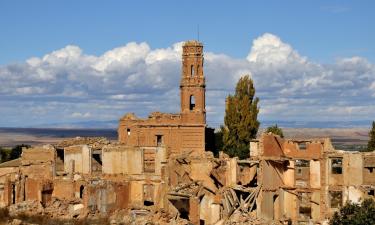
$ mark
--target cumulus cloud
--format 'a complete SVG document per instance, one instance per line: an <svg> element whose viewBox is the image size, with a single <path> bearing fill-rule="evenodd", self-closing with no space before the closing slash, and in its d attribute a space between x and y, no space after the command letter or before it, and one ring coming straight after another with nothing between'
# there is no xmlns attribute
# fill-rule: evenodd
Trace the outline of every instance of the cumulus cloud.
<svg viewBox="0 0 375 225"><path fill-rule="evenodd" d="M135 112L141 116L145 116L151 111L160 111L175 112L179 110L179 83L181 71L181 51L182 41L166 48L153 49L146 43L131 42L108 51L99 56L86 54L79 46L70 45L40 57L33 57L23 63L4 65L0 65L0 102L2 109L0 115L4 120L0 126L15 126L31 122L43 124L48 120L52 123L89 119L106 120L116 120L125 112ZM319 64L298 53L293 47L274 34L266 33L255 39L246 58L234 58L221 53L205 52L205 71L207 86L207 119L210 125L217 126L223 121L225 97L232 92L237 81L243 74L250 74L254 80L257 93L261 100L261 110L260 117L265 120L316 120L327 119L338 120L374 118L373 102L375 95L375 65L362 57L356 56L338 59L333 64ZM20 104L25 111L18 110ZM42 115L40 108L46 109Z"/></svg>
<svg viewBox="0 0 375 225"><path fill-rule="evenodd" d="M289 44L282 42L280 38L270 33L267 33L254 40L251 50L247 58L248 62L253 62L261 65L264 64L264 66L284 66L290 64L302 64L306 63L306 59L300 56Z"/></svg>

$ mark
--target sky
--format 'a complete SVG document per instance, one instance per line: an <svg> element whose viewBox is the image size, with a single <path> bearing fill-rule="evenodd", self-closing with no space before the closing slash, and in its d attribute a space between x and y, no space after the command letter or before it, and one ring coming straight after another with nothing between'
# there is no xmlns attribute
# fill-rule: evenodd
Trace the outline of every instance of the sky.
<svg viewBox="0 0 375 225"><path fill-rule="evenodd" d="M0 127L32 127L53 124L63 125L86 121L116 121L127 112L133 112L145 118L151 111L179 112L179 82L181 71L181 47L183 40L198 39L204 44L205 56L205 72L207 88L207 120L209 125L216 127L223 123L225 97L232 93L238 79L245 74L250 74L254 81L257 95L260 99L259 120L264 121L339 121L347 122L375 119L375 1L231 1L78 1L35 1L1 0L0 5Z"/></svg>

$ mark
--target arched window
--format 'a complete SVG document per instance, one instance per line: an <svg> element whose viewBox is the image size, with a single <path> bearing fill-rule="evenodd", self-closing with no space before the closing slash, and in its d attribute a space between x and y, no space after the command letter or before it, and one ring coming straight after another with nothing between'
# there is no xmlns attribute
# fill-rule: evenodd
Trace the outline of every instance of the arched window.
<svg viewBox="0 0 375 225"><path fill-rule="evenodd" d="M192 94L190 97L190 108L189 106L190 110L194 110L195 106L195 98Z"/></svg>
<svg viewBox="0 0 375 225"><path fill-rule="evenodd" d="M83 196L84 187L82 184L80 187L80 197L82 200Z"/></svg>
<svg viewBox="0 0 375 225"><path fill-rule="evenodd" d="M195 66L191 65L191 72L190 70L191 74L191 77L194 77L194 67Z"/></svg>

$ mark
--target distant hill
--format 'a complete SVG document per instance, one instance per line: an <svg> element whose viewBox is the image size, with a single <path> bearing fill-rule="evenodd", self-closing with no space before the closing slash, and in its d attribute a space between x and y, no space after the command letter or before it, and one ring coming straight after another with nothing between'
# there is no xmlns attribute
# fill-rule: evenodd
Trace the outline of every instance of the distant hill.
<svg viewBox="0 0 375 225"><path fill-rule="evenodd" d="M105 137L111 140L117 140L117 129L113 129L91 128L93 129L85 128L74 129L70 128L0 128L0 146L7 147L11 147L20 144L38 145L39 144L51 144L56 143L66 138L71 138L79 136L84 137L89 137L96 136Z"/></svg>
<svg viewBox="0 0 375 225"><path fill-rule="evenodd" d="M349 121L284 121L269 120L265 121L261 121L261 126L263 127L267 127L276 124L280 127L297 128L351 128L366 127L370 127L370 126L372 122L371 120Z"/></svg>
<svg viewBox="0 0 375 225"><path fill-rule="evenodd" d="M88 128L103 129L116 129L118 125L118 121L116 120L102 121L98 121L92 120L94 121L86 121L67 123L48 123L31 126L34 128L62 128L77 129L81 128L84 129Z"/></svg>
<svg viewBox="0 0 375 225"><path fill-rule="evenodd" d="M368 136L369 128L282 128L285 136L287 138L309 139L310 138L323 138L327 137L330 138L335 148L339 150L360 150L365 149L369 138Z"/></svg>

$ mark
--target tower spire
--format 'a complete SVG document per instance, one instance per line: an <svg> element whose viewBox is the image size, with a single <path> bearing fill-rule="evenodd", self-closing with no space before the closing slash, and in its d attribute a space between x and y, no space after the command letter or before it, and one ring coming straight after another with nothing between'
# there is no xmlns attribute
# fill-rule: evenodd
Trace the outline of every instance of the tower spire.
<svg viewBox="0 0 375 225"><path fill-rule="evenodd" d="M197 37L198 43L200 39L199 40L200 36L199 23L197 26Z"/></svg>

